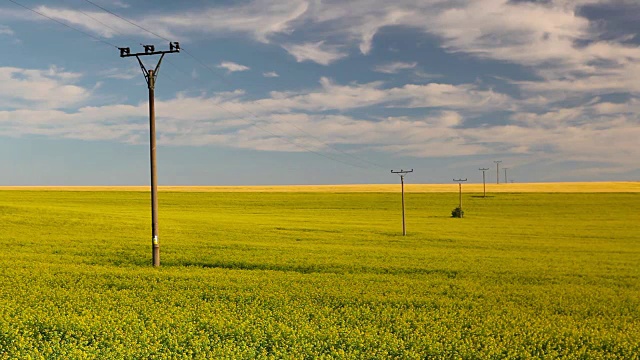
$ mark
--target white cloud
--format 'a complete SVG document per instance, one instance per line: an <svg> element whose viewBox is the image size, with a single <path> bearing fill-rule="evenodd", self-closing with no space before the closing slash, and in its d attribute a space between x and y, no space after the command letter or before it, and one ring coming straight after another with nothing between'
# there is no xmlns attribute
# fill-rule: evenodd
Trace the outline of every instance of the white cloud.
<svg viewBox="0 0 640 360"><path fill-rule="evenodd" d="M198 10L172 11L167 13L155 12L151 15L135 17L125 16L133 22L165 38L180 40L186 38L180 34L204 33L218 36L233 33L240 33L245 34L261 42L268 43L270 37L276 34L287 34L293 31L294 23L306 13L309 7L309 2L302 0L285 1L281 0L256 0L242 5L224 6L206 5ZM34 9L57 20L69 23L80 27L97 35L109 38L119 34L139 37L156 38L153 34L148 33L133 25L118 19L107 13L99 11L82 11L90 16L72 8L40 6ZM25 10L1 9L0 18L8 18L35 21L47 21L47 19ZM129 8L128 4L117 0L113 5L123 8ZM110 29L99 23L106 24L115 30Z"/></svg>
<svg viewBox="0 0 640 360"><path fill-rule="evenodd" d="M49 17L59 21L68 23L73 26L77 26L82 28L101 37L110 38L120 33L131 34L135 31L139 32L140 30L132 25L119 20L107 13L99 11L84 11L85 14L73 9L57 8L42 5L35 8L35 10ZM37 17L33 20L44 21L48 20L43 17Z"/></svg>
<svg viewBox="0 0 640 360"><path fill-rule="evenodd" d="M117 0L113 0L115 1L112 1L112 5L113 5L120 8L129 8L130 6L129 4L122 1Z"/></svg>
<svg viewBox="0 0 640 360"><path fill-rule="evenodd" d="M217 67L220 68L225 69L229 72L237 72L246 71L250 70L250 68L246 66L232 62L226 61L220 63Z"/></svg>
<svg viewBox="0 0 640 360"><path fill-rule="evenodd" d="M599 115L631 114L640 114L640 98L632 98L626 102L622 103L600 102L593 105L593 110Z"/></svg>
<svg viewBox="0 0 640 360"><path fill-rule="evenodd" d="M265 43L275 41L295 57L298 62L311 61L327 65L347 56L349 47L358 46L363 54L370 54L376 36L382 28L389 26L408 27L441 38L441 47L450 52L460 52L483 58L525 65L542 78L540 86L532 82L522 85L532 92L557 91L586 92L597 83L608 83L597 92L636 90L640 77L640 71L636 65L640 56L640 49L613 40L599 41L598 27L580 14L580 7L589 4L607 3L605 0L553 0L542 2L495 0L398 0L391 2L380 0L355 0L348 2L320 2L277 0L255 0L238 5L222 6L210 5L203 8L136 18L132 20L162 36L173 39L200 34L224 35L238 32ZM74 9L55 8L40 6L38 10L58 20L65 21L101 36L112 37L114 32ZM87 13L125 35L152 36L131 25L100 12ZM292 43L289 36L295 29L314 28L312 35ZM12 13L6 16L43 20L42 18ZM616 86L625 75L630 79ZM331 45L317 39L330 39ZM383 71L395 71L391 69L379 68Z"/></svg>
<svg viewBox="0 0 640 360"><path fill-rule="evenodd" d="M73 111L24 109L8 111L0 111L0 134L6 136L41 135L59 138L70 138L88 140L113 140L125 142L129 142L148 131L144 117L140 117L133 121L130 119L134 116L145 116L146 103L138 106L122 105L115 105L99 107L86 107Z"/></svg>
<svg viewBox="0 0 640 360"><path fill-rule="evenodd" d="M266 150L291 151L304 151L299 147L272 134L280 134L285 137L294 134L293 142L317 149L326 148L326 144L349 144L363 146L377 146L383 143L393 147L394 140L404 145L403 139L421 142L427 134L433 144L443 142L434 138L444 135L457 139L458 153L477 147L463 147L460 138L449 133L462 123L462 115L455 111L445 110L421 119L403 118L391 118L374 121L343 115L324 114L327 110L338 111L382 105L421 102L423 93L434 99L419 105L440 108L475 108L473 97L484 93L469 85L460 88L439 84L385 89L378 83L340 85L322 77L319 88L303 92L273 92L269 97L255 100L244 100L245 92L241 90L219 93L209 96L190 97L182 94L170 100L156 100L157 115L160 120L158 128L162 141L169 144L205 145L210 144ZM76 110L56 110L52 108L12 110L0 111L0 134L15 136L30 134L91 140L101 139L128 142L143 141L147 114L146 101L137 105L112 105L92 107L81 107ZM36 73L40 76L53 76L66 81L77 78L75 74L53 68ZM19 97L16 102L36 102L55 107L56 104L47 104L45 99L32 99L33 93L18 92ZM314 129L314 138L293 129ZM478 91L477 95L458 98L468 91ZM6 99L7 94L0 94L0 99ZM57 89L50 93L60 94Z"/></svg>
<svg viewBox="0 0 640 360"><path fill-rule="evenodd" d="M451 50L472 53L478 56L510 61L526 64L537 64L552 60L565 61L564 56L573 46L574 40L587 38L589 23L586 19L576 15L574 9L563 7L530 3L511 3L506 1L483 0L468 3L464 8L452 8L442 11L427 30L435 33L443 38L445 46Z"/></svg>
<svg viewBox="0 0 640 360"><path fill-rule="evenodd" d="M421 70L415 70L414 72L413 70L413 75L417 78L428 80L433 79L441 78L444 76L440 74L430 73L428 73Z"/></svg>
<svg viewBox="0 0 640 360"><path fill-rule="evenodd" d="M408 63L402 62L394 62L374 67L374 71L382 73L391 74L395 74L403 70L413 69L417 66L417 62Z"/></svg>
<svg viewBox="0 0 640 360"><path fill-rule="evenodd" d="M271 78L279 77L279 73L278 75L275 71L270 71L272 72L264 72L263 75L264 77Z"/></svg>
<svg viewBox="0 0 640 360"><path fill-rule="evenodd" d="M633 165L633 159L640 154L635 143L640 131L636 125L626 120L621 121L606 129L600 129L588 125L574 126L559 126L552 131L542 128L510 125L471 129L460 128L461 116L458 112L445 112L421 118L386 118L372 121L350 116L295 113L275 113L262 115L257 119L246 119L246 114L232 114L220 110L212 112L194 108L213 100L206 99L181 98L168 103L158 102L159 117L158 128L160 144L197 146L214 145L270 151L305 151L304 148L329 151L326 145L350 145L355 148L420 157L440 157L489 154L506 149L509 153L560 157L566 160L585 161L612 161L619 164ZM90 140L115 140L125 142L138 142L146 140L146 103L136 106L117 105L80 109L76 112L24 110L0 111L0 135L33 134ZM291 123L300 128L314 128L314 137L292 131ZM201 115L196 117L194 110Z"/></svg>
<svg viewBox="0 0 640 360"><path fill-rule="evenodd" d="M333 45L325 45L324 41L318 41L320 42L297 44L289 44L283 45L283 48L292 55L294 56L297 62L312 61L325 66L347 56L347 53L341 51L339 46Z"/></svg>
<svg viewBox="0 0 640 360"><path fill-rule="evenodd" d="M411 99L406 106L411 107L443 107L460 108L472 110L484 110L501 108L502 109L506 108L510 99L508 96L488 90L479 90L471 85L460 85L456 86L448 84L431 83L424 85L415 85L409 84L399 89L392 90L390 94Z"/></svg>
<svg viewBox="0 0 640 360"><path fill-rule="evenodd" d="M501 152L531 156L554 156L577 161L598 161L634 167L640 150L636 145L640 130L636 109L640 100L633 99L624 104L594 102L587 106L536 113L515 113L511 123L497 126L465 127L465 121L474 110L486 108L491 101L491 92L475 89L472 85L456 86L445 84L432 84L384 89L380 83L339 85L323 78L320 88L301 93L280 92L259 100L246 100L244 91L238 90L208 96L192 97L181 94L174 98L156 102L160 143L167 145L186 145L197 146L214 145L271 151L306 151L302 148L331 152L327 145L348 145L357 151L378 151L420 157L439 157L490 154ZM54 137L131 142L146 141L147 103L134 105L119 104L64 110L30 108L0 111L0 134L7 136L34 134ZM391 103L412 105L417 101L434 109L426 115L367 119L354 115L337 114L333 111L384 105ZM294 129L313 129L313 136ZM25 98L32 102L48 100ZM47 76L48 71L42 71L38 76ZM30 94L19 92L26 98ZM7 99L6 92L0 98Z"/></svg>
<svg viewBox="0 0 640 360"><path fill-rule="evenodd" d="M271 36L275 34L287 34L293 31L295 22L303 16L309 8L309 2L300 0L256 0L246 4L234 6L223 6L213 7L195 12L191 11L162 15L156 14L152 17L137 20L146 23L152 24L166 32L178 31L185 32L198 32L218 35L232 33L244 33L261 42L268 43Z"/></svg>
<svg viewBox="0 0 640 360"><path fill-rule="evenodd" d="M441 38L441 47L450 52L458 52L470 54L476 57L509 62L526 66L543 79L522 84L530 97L548 91L589 93L593 89L598 93L621 91L637 91L640 78L640 70L637 66L640 48L612 41L599 40L598 27L580 14L579 9L586 4L607 3L604 1L576 1L514 2L506 0L460 0L456 1L430 0L413 1L400 0L390 3L385 1L355 0L348 4L349 11L335 3L324 3L314 8L306 17L308 22L327 26L329 34L341 33L346 40L343 45L350 45L349 40L357 42L363 55L371 51L376 34L385 26L400 26L413 28Z"/></svg>
<svg viewBox="0 0 640 360"><path fill-rule="evenodd" d="M156 12L152 15L135 17L125 16L133 22L162 37L174 40L185 40L188 34L203 33L218 36L234 33L245 34L260 42L269 43L272 36L278 34L288 34L293 31L297 22L303 19L310 6L309 2L304 0L256 0L240 5L223 6L210 4L196 10L173 11L165 13ZM102 37L110 38L116 35L141 36L155 39L156 36L124 21L120 20L105 12L88 10L81 12L72 8L56 7L42 5L35 8L38 12L59 21L65 22ZM0 18L19 19L33 21L47 21L47 19L23 9L2 9ZM123 8L130 7L127 3L117 1L111 5Z"/></svg>
<svg viewBox="0 0 640 360"><path fill-rule="evenodd" d="M138 69L134 68L120 69L122 68L111 68L109 69L103 70L98 73L98 75L108 78L127 80L130 80L138 77L142 78L142 74L139 68Z"/></svg>
<svg viewBox="0 0 640 360"><path fill-rule="evenodd" d="M0 81L3 85L0 89L0 106L14 108L26 106L40 108L61 108L80 103L88 99L91 91L82 87L71 84L82 75L77 73L67 72L56 67L52 67L46 70L25 69L12 67L0 67Z"/></svg>
<svg viewBox="0 0 640 360"><path fill-rule="evenodd" d="M270 97L254 100L246 101L240 96L245 93L234 92L232 97L227 97L226 93L217 94L214 98L191 98L195 103L188 106L182 113L187 116L195 111L190 109L200 109L205 117L212 112L220 112L220 106L224 106L223 111L229 111L237 114L248 113L259 115L268 114L276 112L310 112L345 111L376 106L392 107L397 109L410 108L424 108L465 110L473 113L505 108L509 106L510 98L502 94L495 93L489 90L481 90L470 84L456 85L432 83L421 85L409 85L393 88L382 88L382 83L378 82L363 84L339 85L327 78L321 78L320 82L321 88L298 92L271 92ZM171 104L172 109L178 108L180 104ZM184 105L184 100L178 101Z"/></svg>
<svg viewBox="0 0 640 360"><path fill-rule="evenodd" d="M14 35L14 31L9 27L4 25L0 25L0 35L7 35L11 36Z"/></svg>
<svg viewBox="0 0 640 360"><path fill-rule="evenodd" d="M543 72L547 80L543 81L533 81L513 82L520 87L526 94L542 94L555 97L570 95L578 96L587 95L594 95L619 92L632 92L636 93L640 92L640 65L630 61L615 67L606 69L594 69L592 73L574 74L567 70L563 75ZM638 49L638 55L640 55L640 49Z"/></svg>

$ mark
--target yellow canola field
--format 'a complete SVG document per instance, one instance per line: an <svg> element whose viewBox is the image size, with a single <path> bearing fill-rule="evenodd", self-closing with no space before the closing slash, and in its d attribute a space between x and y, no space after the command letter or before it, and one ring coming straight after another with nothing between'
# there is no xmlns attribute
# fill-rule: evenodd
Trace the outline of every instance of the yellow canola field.
<svg viewBox="0 0 640 360"><path fill-rule="evenodd" d="M332 185L279 185L257 186L160 186L158 191L167 192L334 192L400 192L400 183L395 184L354 184ZM513 192L517 193L526 192L574 193L619 192L640 192L640 182L556 182L552 183L526 183L486 184L487 193ZM94 191L149 191L149 186L0 186L0 190ZM404 191L421 193L438 192L458 192L458 183L444 184L418 184L406 183ZM463 183L463 192L480 192L484 190L482 183Z"/></svg>

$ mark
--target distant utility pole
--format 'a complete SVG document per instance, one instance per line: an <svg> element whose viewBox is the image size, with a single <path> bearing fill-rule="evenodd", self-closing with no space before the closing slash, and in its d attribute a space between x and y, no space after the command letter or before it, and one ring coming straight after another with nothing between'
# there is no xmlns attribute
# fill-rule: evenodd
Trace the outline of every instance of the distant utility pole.
<svg viewBox="0 0 640 360"><path fill-rule="evenodd" d="M459 201L460 217L462 217L462 193L461 188L462 182L466 182L467 181L466 177L465 179L454 179L452 180L459 183Z"/></svg>
<svg viewBox="0 0 640 360"><path fill-rule="evenodd" d="M151 194L152 216L152 263L154 267L160 267L160 255L158 237L158 221L157 182L156 149L155 117L154 94L156 79L164 55L168 53L177 53L181 50L178 42L169 42L170 51L155 51L154 45L143 45L144 49L144 53L131 53L129 48L119 48L121 58L135 56L139 63L148 86L149 94L149 113L150 135L150 153L151 175ZM159 60L154 68L147 70L139 57L149 55L161 55Z"/></svg>
<svg viewBox="0 0 640 360"><path fill-rule="evenodd" d="M490 170L487 168L479 168L480 171L482 171L483 177L483 197L486 197L486 182L485 171Z"/></svg>
<svg viewBox="0 0 640 360"><path fill-rule="evenodd" d="M503 168L504 172L504 183L508 183L507 174L507 170L510 169L505 167Z"/></svg>
<svg viewBox="0 0 640 360"><path fill-rule="evenodd" d="M398 171L391 170L391 173L398 174L399 174L401 180L402 198L402 218L403 236L406 236L405 214L405 209L404 188L404 176L409 173L413 173L413 169L407 171L400 169L402 170Z"/></svg>
<svg viewBox="0 0 640 360"><path fill-rule="evenodd" d="M496 178L497 184L501 183L499 181L499 164L503 161L494 161L495 164L496 162L496 166L497 180Z"/></svg>

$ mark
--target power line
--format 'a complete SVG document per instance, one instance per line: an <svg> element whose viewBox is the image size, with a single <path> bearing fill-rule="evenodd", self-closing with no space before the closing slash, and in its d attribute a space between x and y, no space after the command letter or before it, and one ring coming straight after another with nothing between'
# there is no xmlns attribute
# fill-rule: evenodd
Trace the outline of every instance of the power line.
<svg viewBox="0 0 640 360"><path fill-rule="evenodd" d="M287 142L304 150L322 157L348 165L364 169L364 167L326 155L299 144L258 125L254 121L253 125L259 129L268 133L277 138ZM119 48L119 47L101 38L92 35L86 32L50 17L42 13L21 4L13 0L8 0L11 2L23 8L31 11L50 20L87 36L115 48ZM167 39L130 21L89 0L84 0L111 14L155 36L165 40ZM80 10L76 10L81 13L117 33L121 33L102 22ZM215 103L211 103L215 106L233 115L238 116L238 114L226 109L220 105ZM188 54L196 60L195 56ZM254 114L252 114L257 119L259 118ZM205 67L207 66L199 60L198 59ZM178 68L175 64L171 63L173 65Z"/></svg>
<svg viewBox="0 0 640 360"><path fill-rule="evenodd" d="M172 41L147 29L119 15L118 14L111 11L90 0L83 0L91 4L112 15L128 23L157 37L170 42ZM184 49L181 50L184 51Z"/></svg>
<svg viewBox="0 0 640 360"><path fill-rule="evenodd" d="M294 124L285 120L289 124L298 130L324 145L336 151L353 158L361 162L365 162L380 168L386 169L386 167L371 161L359 157L342 150L324 141ZM85 1L114 16L146 32L166 41L170 41L170 40L124 17L97 4L90 0L85 0ZM195 61L215 75L228 85L233 86L228 80L224 78L203 61L198 58L182 46L182 52L186 54ZM242 106L240 106L245 112L256 118L259 117ZM257 105L263 107L258 102ZM284 133L287 131L280 130Z"/></svg>
<svg viewBox="0 0 640 360"><path fill-rule="evenodd" d="M108 25L104 23L98 19L93 16L90 15L79 9L76 9L76 11L77 11L97 22L102 25L106 27L112 31L117 34L121 34L119 31Z"/></svg>
<svg viewBox="0 0 640 360"><path fill-rule="evenodd" d="M115 44L72 26L48 16L38 11L28 7L13 0L8 0L21 7L82 34L112 47L119 48ZM276 134L258 125L254 122L254 126L276 137L317 155L352 166L365 169L365 167L331 157L292 141L281 135ZM386 168L376 163L359 157L342 150L328 143L323 141L314 135L287 121L285 121L300 131L303 132L317 141L339 152L362 162L365 162L380 168ZM161 39L168 40L168 39L129 20L89 0L84 0L87 2L116 17ZM233 85L222 77L205 63L183 48L182 51L220 78L226 83L231 86ZM120 34L120 32L92 16L80 10L76 10L115 32ZM258 120L258 116L249 111L245 108L241 106L246 113L250 114ZM237 116L238 115L224 108L218 104L213 105ZM178 68L175 64L171 64ZM286 131L281 131L286 134ZM257 105L261 106L258 102Z"/></svg>
<svg viewBox="0 0 640 360"><path fill-rule="evenodd" d="M263 131L268 133L277 138L285 141L306 151L328 159L359 168L364 169L364 167L341 160L321 153L299 144L258 125L257 123L253 122L254 126ZM109 13L158 37L166 40L166 39L120 16L96 4L89 0L84 0ZM118 31L89 15L81 11L80 12L112 30L118 33ZM233 115L238 116L238 114L227 109L218 104L210 102L215 106ZM169 60L168 62L179 70L179 67ZM120 47L111 44L115 49ZM258 120L259 120L255 114L251 114ZM177 82L176 80L169 77L172 81ZM53 19L52 20L59 22Z"/></svg>
<svg viewBox="0 0 640 360"><path fill-rule="evenodd" d="M112 47L118 48L117 46L101 38L95 36L91 34L62 22L44 14L34 9L28 7L13 0L8 0L8 1L25 9L33 12L39 15L57 23L78 32L83 34L95 40L99 41Z"/></svg>
<svg viewBox="0 0 640 360"><path fill-rule="evenodd" d="M364 169L364 167L335 158L313 150L288 139L254 123L253 125L259 129L268 133L277 138L287 142L304 150L322 157L348 165ZM119 48L119 47L103 39L90 34L46 15L38 11L28 7L13 0L8 0L11 2L25 9L33 12L52 21L78 32L93 39L115 48ZM133 23L113 13L94 3L89 0L84 0L117 17L122 19L156 36L164 39L164 38ZM95 20L104 26L118 33L118 31L89 15L79 10L81 13ZM237 116L239 115L233 112L232 112L218 104L212 103L214 106L218 107L227 112Z"/></svg>

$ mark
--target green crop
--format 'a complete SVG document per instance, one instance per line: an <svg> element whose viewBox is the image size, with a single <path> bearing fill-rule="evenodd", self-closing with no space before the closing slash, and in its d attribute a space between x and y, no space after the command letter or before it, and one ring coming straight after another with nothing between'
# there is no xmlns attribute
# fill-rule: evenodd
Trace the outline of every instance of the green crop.
<svg viewBox="0 0 640 360"><path fill-rule="evenodd" d="M324 359L448 358L513 359L523 358L639 359L640 348L640 193L504 193L485 198L467 194L463 198L464 219L451 218L451 210L457 206L457 193L407 193L407 237L402 236L400 193L286 193L160 192L159 231L162 267L151 268L150 203L148 194L139 192L0 191L0 359L56 358L65 359L265 358Z"/></svg>

